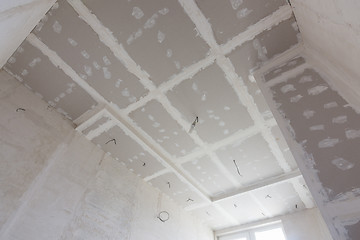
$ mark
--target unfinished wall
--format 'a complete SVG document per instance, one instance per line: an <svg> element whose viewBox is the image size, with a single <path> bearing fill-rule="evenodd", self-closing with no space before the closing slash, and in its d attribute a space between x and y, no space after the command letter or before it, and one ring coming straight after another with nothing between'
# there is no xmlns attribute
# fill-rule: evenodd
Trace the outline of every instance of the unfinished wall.
<svg viewBox="0 0 360 240"><path fill-rule="evenodd" d="M354 94L359 98L360 83L358 80L360 76L359 60L360 52L360 48L359 44L360 40L360 2L356 0L319 0L315 1L309 0L291 0L293 8L307 52L315 58L318 58L320 64L325 65L326 71L336 71L341 77L336 80L341 83L338 87L339 91L344 91L345 95Z"/></svg>
<svg viewBox="0 0 360 240"><path fill-rule="evenodd" d="M251 231L253 229L258 229L269 225L276 224L281 222L287 240L333 240L325 223L318 209L317 208L313 208L291 214L281 216L265 220L259 221L253 223L225 229L215 232L217 239L223 239L222 237L229 239L230 235L236 234L238 233ZM237 239L234 235L231 239Z"/></svg>
<svg viewBox="0 0 360 240"><path fill-rule="evenodd" d="M332 233L333 239L359 239L360 236L356 233L360 218L359 206L360 198L359 158L360 152L360 114L345 100L332 82L328 81L328 75L312 65L312 61L303 61L301 57L293 56L290 51L255 74L259 84L290 147L313 196Z"/></svg>
<svg viewBox="0 0 360 240"><path fill-rule="evenodd" d="M195 239L208 240L212 239L212 232L166 197L129 171L121 164L109 156L74 130L70 122L63 117L18 82L3 72L0 72L0 149L0 239L148 239ZM164 223L157 218L160 211L167 211L170 215L170 219Z"/></svg>
<svg viewBox="0 0 360 240"><path fill-rule="evenodd" d="M0 68L2 68L6 62L16 49L45 14L55 2L55 0L2 0L0 6Z"/></svg>
<svg viewBox="0 0 360 240"><path fill-rule="evenodd" d="M333 240L326 225L318 209L314 207L314 209L305 210L300 212L288 215L281 217L282 222L285 233L288 240L310 240L314 239L319 240Z"/></svg>

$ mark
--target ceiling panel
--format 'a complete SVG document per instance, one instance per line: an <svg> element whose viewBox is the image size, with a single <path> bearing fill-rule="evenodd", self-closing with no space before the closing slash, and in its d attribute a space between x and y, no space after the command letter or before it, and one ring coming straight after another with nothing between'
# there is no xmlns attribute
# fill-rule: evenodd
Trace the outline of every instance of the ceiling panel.
<svg viewBox="0 0 360 240"><path fill-rule="evenodd" d="M198 158L183 164L182 167L188 172L189 172L192 177L198 180L211 196L219 195L234 189L234 185L225 177L220 173L217 166L211 160L209 156L203 156L205 157Z"/></svg>
<svg viewBox="0 0 360 240"><path fill-rule="evenodd" d="M183 115L187 118L188 122L193 122L197 115L200 121L196 126L196 132L199 134L203 141L211 143L218 141L238 131L254 125L246 109L240 101L234 90L226 79L223 71L215 64L198 73L190 79L183 82L167 93L169 99L173 106L180 110Z"/></svg>
<svg viewBox="0 0 360 240"><path fill-rule="evenodd" d="M195 144L184 129L181 128L178 124L163 107L159 102L153 100L148 103L143 107L131 113L130 116L135 122L139 126L148 134L168 152L172 155L177 157L179 156L183 156L191 152L196 148Z"/></svg>
<svg viewBox="0 0 360 240"><path fill-rule="evenodd" d="M272 186L262 189L254 191L253 194L261 204L271 216L276 216L282 213L290 213L298 210L299 209L303 209L305 208L304 204L296 192L292 184L285 182Z"/></svg>
<svg viewBox="0 0 360 240"><path fill-rule="evenodd" d="M285 0L227 0L223 1L211 0L196 0L196 2L207 18L212 26L216 38L219 43L222 44L226 42L238 34L246 30L251 25L256 23L263 18L277 10L281 6L287 4Z"/></svg>
<svg viewBox="0 0 360 240"><path fill-rule="evenodd" d="M261 219L265 217L264 209L258 204L250 194L246 194L248 195L242 195L230 198L222 201L218 203L221 207L239 221L240 224L245 223L256 221Z"/></svg>
<svg viewBox="0 0 360 240"><path fill-rule="evenodd" d="M279 165L276 159L271 152L267 143L260 134L258 134L244 141L235 141L233 144L223 147L216 151L216 153L219 157L221 161L224 165L235 178L244 185L248 185L257 181L274 176L281 174L282 170Z"/></svg>
<svg viewBox="0 0 360 240"><path fill-rule="evenodd" d="M58 8L51 10L51 17L45 17L35 29L34 33L51 49L57 52L58 55L78 73L80 77L84 80L109 101L114 103L121 108L123 108L130 104L135 102L147 92L139 80L127 70L108 48L101 43L97 34L81 19L70 5L65 1L61 1Z"/></svg>
<svg viewBox="0 0 360 240"><path fill-rule="evenodd" d="M108 0L104 1L86 0L84 2L106 27L111 29L115 37L122 43L129 54L144 70L150 74L152 81L158 85L168 79L173 75L185 67L190 65L205 57L209 49L205 42L201 38L195 29L195 27L180 5L177 0L160 0L144 1L138 0L126 1Z"/></svg>
<svg viewBox="0 0 360 240"><path fill-rule="evenodd" d="M294 17L289 19L282 22L278 25L257 35L254 39L245 43L236 49L231 53L228 56L234 65L236 71L239 76L243 79L247 79L249 74L256 68L260 67L262 64L275 56L286 51L288 49L295 45L299 42L299 33L297 25Z"/></svg>
<svg viewBox="0 0 360 240"><path fill-rule="evenodd" d="M105 152L109 152L116 159L125 165L129 170L133 172L139 176L144 177L151 175L165 168L163 167L160 162L146 151L136 142L124 133L121 127L115 126L92 140L96 144L102 148Z"/></svg>
<svg viewBox="0 0 360 240"><path fill-rule="evenodd" d="M82 114L93 107L96 103L90 96L61 70L53 65L46 56L45 56L37 49L25 41L8 61L5 67L8 71L17 76L18 79L40 96L50 105L69 118L74 120Z"/></svg>
<svg viewBox="0 0 360 240"><path fill-rule="evenodd" d="M303 57L299 56L277 67L272 69L268 72L264 74L264 77L265 81L270 81L270 80L275 78L286 72L299 66L305 63L305 59Z"/></svg>

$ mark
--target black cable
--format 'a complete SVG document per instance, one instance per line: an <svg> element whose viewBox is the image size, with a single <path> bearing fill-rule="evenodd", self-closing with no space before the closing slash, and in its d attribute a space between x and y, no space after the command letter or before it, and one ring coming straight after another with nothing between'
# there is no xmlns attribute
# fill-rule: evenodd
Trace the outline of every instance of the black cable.
<svg viewBox="0 0 360 240"><path fill-rule="evenodd" d="M166 211L161 211L158 215L157 217L161 222L165 222L169 220L170 216L168 212Z"/></svg>

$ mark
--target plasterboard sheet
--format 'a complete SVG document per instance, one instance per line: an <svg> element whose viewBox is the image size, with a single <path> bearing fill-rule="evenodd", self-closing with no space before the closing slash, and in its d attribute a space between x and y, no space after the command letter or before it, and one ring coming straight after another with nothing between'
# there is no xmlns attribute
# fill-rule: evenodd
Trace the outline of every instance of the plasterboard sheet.
<svg viewBox="0 0 360 240"><path fill-rule="evenodd" d="M107 122L108 120L109 122L109 118L107 117L103 117L101 118L88 127L81 132L85 135L86 135L90 132L100 127L100 125L101 125Z"/></svg>
<svg viewBox="0 0 360 240"><path fill-rule="evenodd" d="M275 216L286 213L290 213L305 208L304 204L299 197L291 183L285 182L287 183L282 183L264 188L265 189L256 190L253 194L261 204L267 211L267 212L273 216Z"/></svg>
<svg viewBox="0 0 360 240"><path fill-rule="evenodd" d="M281 6L287 4L285 0L228 0L224 1L210 0L196 0L197 5L209 20L210 24L211 24L216 38L219 43L222 44L226 42L238 34L246 30L251 25L256 23L263 18L269 15L275 11Z"/></svg>
<svg viewBox="0 0 360 240"><path fill-rule="evenodd" d="M220 202L219 205L226 211L230 214L237 220L238 220L240 224L245 223L247 223L259 220L265 218L264 214L264 209L260 206L254 200L252 196L247 194L248 195L242 195L227 199Z"/></svg>
<svg viewBox="0 0 360 240"><path fill-rule="evenodd" d="M195 146L194 142L187 133L186 130L182 129L177 123L163 107L160 103L155 100L152 100L143 107L131 113L130 116L135 122L139 126L157 142L169 153L176 157L185 155L189 153L194 150Z"/></svg>
<svg viewBox="0 0 360 240"><path fill-rule="evenodd" d="M189 185L183 182L173 173L167 173L151 180L150 182L153 186L157 188L169 196L182 206L186 207L195 204L199 204L204 203L204 199L196 193L191 189L190 189Z"/></svg>
<svg viewBox="0 0 360 240"><path fill-rule="evenodd" d="M167 95L172 105L179 109L189 122L193 122L198 115L199 121L196 125L195 130L205 142L212 143L218 141L231 134L244 129L253 125L250 115L240 101L234 90L227 81L222 70L215 64L201 71L193 77L183 82L167 93Z"/></svg>
<svg viewBox="0 0 360 240"><path fill-rule="evenodd" d="M21 81L44 99L51 106L57 109L61 113L71 119L75 119L97 103L80 87L67 76L64 72L53 65L46 56L45 56L37 49L25 41L17 50L9 60L5 67Z"/></svg>
<svg viewBox="0 0 360 240"><path fill-rule="evenodd" d="M226 192L234 189L233 184L225 177L219 172L218 168L211 160L208 156L203 156L205 157L198 158L184 164L182 166L191 176L198 180L201 184L207 191L212 197Z"/></svg>
<svg viewBox="0 0 360 240"><path fill-rule="evenodd" d="M234 225L224 217L223 213L222 213L213 206L209 206L201 208L191 211L192 215L193 215L204 221L211 229L216 230L224 228L224 227Z"/></svg>
<svg viewBox="0 0 360 240"><path fill-rule="evenodd" d="M270 81L270 80L275 78L290 70L295 68L305 63L305 59L302 57L300 56L295 58L290 61L288 61L281 65L275 68L264 74L264 77L265 81Z"/></svg>
<svg viewBox="0 0 360 240"><path fill-rule="evenodd" d="M329 86L318 73L311 69L307 69L296 77L289 78L286 82L280 83L271 88L274 100L279 107L279 111L291 121L289 123L292 128L295 139L316 162L309 161L308 167L317 169L319 178L327 192L330 200L342 197L344 193L352 191L360 185L360 179L358 175L360 168L358 157L360 154L360 117L346 102L337 92L332 90ZM341 174L342 182L333 177Z"/></svg>
<svg viewBox="0 0 360 240"><path fill-rule="evenodd" d="M77 72L82 79L83 79L97 91L104 96L104 98L122 108L136 101L147 92L137 78L129 72L107 47L101 43L97 34L92 30L88 24L83 21L66 1L59 1L59 7L50 11L37 26L33 32L37 36L51 49L57 52L60 57Z"/></svg>
<svg viewBox="0 0 360 240"><path fill-rule="evenodd" d="M271 130L272 133L276 141L284 156L284 157L291 168L292 169L296 169L297 167L296 161L295 160L292 154L280 129L278 126L274 126Z"/></svg>
<svg viewBox="0 0 360 240"><path fill-rule="evenodd" d="M207 45L201 38L195 29L195 26L176 0L163 0L143 1L139 0L127 1L108 0L106 5L102 1L90 0L85 0L85 5L90 8L104 25L112 31L115 36L123 45L133 59L146 71L151 75L151 79L158 85L163 82L186 66L188 66L205 57L210 48ZM119 24L121 22L128 24Z"/></svg>
<svg viewBox="0 0 360 240"><path fill-rule="evenodd" d="M237 141L230 145L223 147L216 151L216 153L219 157L224 165L235 178L239 180L242 184L247 185L258 181L264 179L278 175L282 174L282 170L279 165L269 148L267 143L260 134L254 136L249 138L244 141ZM239 172L236 170L239 169Z"/></svg>
<svg viewBox="0 0 360 240"><path fill-rule="evenodd" d="M164 169L160 162L151 155L146 151L137 143L124 133L120 127L115 126L92 140L96 144L100 146L105 152L111 153L111 156L125 165L128 169L136 174L141 177L145 177L151 175L160 170Z"/></svg>
<svg viewBox="0 0 360 240"><path fill-rule="evenodd" d="M298 30L296 22L293 16L291 18L282 22L278 25L257 35L254 39L245 43L237 48L228 56L234 65L236 71L239 76L243 79L247 79L250 73L255 69L261 66L263 63L277 55L284 52L290 48L298 43Z"/></svg>

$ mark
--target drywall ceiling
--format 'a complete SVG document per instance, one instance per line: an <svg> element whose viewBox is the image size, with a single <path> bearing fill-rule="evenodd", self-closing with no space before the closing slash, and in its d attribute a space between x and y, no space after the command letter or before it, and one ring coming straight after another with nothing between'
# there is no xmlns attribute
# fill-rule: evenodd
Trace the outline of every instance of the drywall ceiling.
<svg viewBox="0 0 360 240"><path fill-rule="evenodd" d="M301 40L291 8L285 0L232 0L219 2L215 0L161 0L145 1L135 0L121 1L69 0L56 3L16 51L5 66L6 70L49 103L49 110L55 109L78 125L77 130L145 180L165 193L214 229L219 229L314 207L313 202L290 151L251 73L256 69L283 52L301 46ZM284 66L269 74L277 75L288 68ZM304 60L300 57L294 60L294 64L302 64Z"/></svg>

